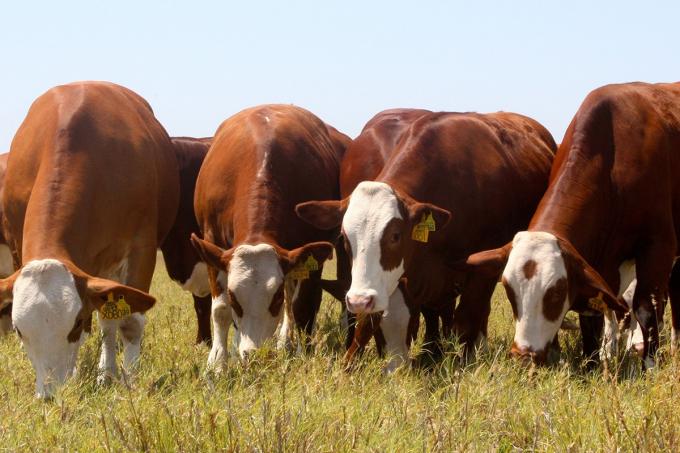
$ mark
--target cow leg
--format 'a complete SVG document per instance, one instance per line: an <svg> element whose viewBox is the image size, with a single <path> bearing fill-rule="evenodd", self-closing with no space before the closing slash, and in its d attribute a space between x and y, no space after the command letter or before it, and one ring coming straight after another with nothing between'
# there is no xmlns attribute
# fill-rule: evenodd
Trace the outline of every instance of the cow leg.
<svg viewBox="0 0 680 453"><path fill-rule="evenodd" d="M495 276L491 278L475 273L470 273L465 284L459 303L454 312L453 328L454 334L458 336L460 342L464 345L466 354L474 352L474 348L483 343L487 335L487 325L491 307L491 297L495 289L498 280Z"/></svg>
<svg viewBox="0 0 680 453"><path fill-rule="evenodd" d="M212 339L210 325L211 297L209 296L200 297L192 294L194 302L194 306L197 322L197 332L196 343L198 344L203 343L210 347L212 343Z"/></svg>
<svg viewBox="0 0 680 453"><path fill-rule="evenodd" d="M123 370L128 373L136 372L141 352L141 342L146 319L145 315L138 313L133 313L132 315L122 320L119 326L121 334L123 345L124 358L123 363Z"/></svg>
<svg viewBox="0 0 680 453"><path fill-rule="evenodd" d="M586 367L591 369L598 365L599 361L599 356L598 352L600 348L603 325L604 325L604 318L600 315L594 315L592 316L579 314L579 326L581 331L582 339L583 357L586 362Z"/></svg>
<svg viewBox="0 0 680 453"><path fill-rule="evenodd" d="M672 320L671 343L671 350L673 354L677 351L678 343L680 340L680 259L676 259L671 274L669 282L669 296L671 308Z"/></svg>
<svg viewBox="0 0 680 453"><path fill-rule="evenodd" d="M646 370L655 367L655 357L659 344L659 318L663 317L663 310L668 292L670 274L673 266L675 245L675 240L661 242L659 245L648 247L636 261L637 285L633 298L633 309L638 322L641 327L644 341L642 350L643 364Z"/></svg>
<svg viewBox="0 0 680 453"><path fill-rule="evenodd" d="M104 385L117 378L117 368L116 361L117 343L116 335L118 328L119 320L107 320L103 319L99 315L99 322L102 335L102 348L100 356L98 377L97 380L98 384Z"/></svg>
<svg viewBox="0 0 680 453"><path fill-rule="evenodd" d="M439 318L439 314L436 309L424 306L421 306L421 312L425 321L424 350L434 359L441 357L443 352L442 349L440 334Z"/></svg>
<svg viewBox="0 0 680 453"><path fill-rule="evenodd" d="M409 309L406 304L404 296L401 290L397 288L390 297L388 304L388 308L384 313L381 322L381 328L384 338L388 361L384 371L388 373L393 372L404 364L408 362L409 344L409 326L411 315Z"/></svg>
<svg viewBox="0 0 680 453"><path fill-rule="evenodd" d="M218 372L223 371L226 366L228 354L227 343L229 329L232 323L232 311L227 299L228 295L217 281L217 276L218 272L213 268L209 266L208 273L212 297L212 302L211 311L214 337L211 350L208 358L207 365L208 369Z"/></svg>
<svg viewBox="0 0 680 453"><path fill-rule="evenodd" d="M600 360L605 361L611 360L617 356L618 352L618 341L619 337L618 333L618 322L615 313L611 310L607 310L604 314L604 329L602 337L602 345L600 351Z"/></svg>
<svg viewBox="0 0 680 453"><path fill-rule="evenodd" d="M311 348L311 339L313 331L315 319L319 309L322 297L322 291L320 282L321 278L321 270L310 273L310 278L302 281L297 296L293 301L293 315L298 331L303 332L302 345L307 353Z"/></svg>
<svg viewBox="0 0 680 453"><path fill-rule="evenodd" d="M294 322L294 318L292 310L292 303L297 297L300 287L300 281L290 279L286 279L284 283L284 296L283 317L277 340L277 349L284 349L288 351L292 350L292 335Z"/></svg>
<svg viewBox="0 0 680 453"><path fill-rule="evenodd" d="M4 336L11 331L12 327L11 313L12 305L10 304L4 308L0 312L0 337Z"/></svg>

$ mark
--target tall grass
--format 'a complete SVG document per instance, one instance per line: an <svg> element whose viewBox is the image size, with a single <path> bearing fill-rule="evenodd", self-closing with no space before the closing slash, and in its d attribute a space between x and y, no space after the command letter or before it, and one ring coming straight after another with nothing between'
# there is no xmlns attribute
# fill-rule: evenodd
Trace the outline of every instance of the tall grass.
<svg viewBox="0 0 680 453"><path fill-rule="evenodd" d="M678 450L680 422L675 400L679 390L680 362L669 356L656 372L642 374L636 361L624 358L614 373L585 372L578 361L579 339L574 333L562 333L563 361L546 369L525 369L506 357L512 335L511 312L502 289L494 294L489 343L472 362L464 363L456 357L457 345L448 345L449 354L436 367L407 369L389 377L381 374L382 363L370 349L354 372L346 373L341 362L343 336L338 323L339 305L326 295L314 337L315 351L307 356L276 351L258 355L245 365L231 358L228 370L218 377L204 373L208 348L194 345L195 323L191 298L167 278L160 259L151 291L160 301L149 315L140 370L133 382L122 381L106 388L95 385L100 337L98 333L91 336L80 351L79 374L60 390L55 401L47 403L34 399L34 374L15 334L0 340L0 451L302 451L501 451L524 450L553 451L601 451Z"/></svg>

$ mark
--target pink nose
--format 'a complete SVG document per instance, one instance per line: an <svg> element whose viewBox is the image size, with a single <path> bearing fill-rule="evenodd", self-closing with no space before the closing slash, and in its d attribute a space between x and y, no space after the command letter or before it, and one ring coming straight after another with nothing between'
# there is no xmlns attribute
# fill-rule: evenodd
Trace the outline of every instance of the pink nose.
<svg viewBox="0 0 680 453"><path fill-rule="evenodd" d="M375 305L375 300L373 296L346 296L346 305L349 312L356 314L367 313L371 313Z"/></svg>

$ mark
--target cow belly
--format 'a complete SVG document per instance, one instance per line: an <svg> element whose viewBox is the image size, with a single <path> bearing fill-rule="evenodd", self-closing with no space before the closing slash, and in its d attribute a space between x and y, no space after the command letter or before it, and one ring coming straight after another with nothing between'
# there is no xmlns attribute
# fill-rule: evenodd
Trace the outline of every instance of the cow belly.
<svg viewBox="0 0 680 453"><path fill-rule="evenodd" d="M199 297L204 297L210 294L210 289L207 270L207 264L200 262L195 264L190 277L183 283L177 283L185 290Z"/></svg>
<svg viewBox="0 0 680 453"><path fill-rule="evenodd" d="M10 276L14 271L14 264L12 255L9 246L5 244L0 244L0 277L4 278Z"/></svg>

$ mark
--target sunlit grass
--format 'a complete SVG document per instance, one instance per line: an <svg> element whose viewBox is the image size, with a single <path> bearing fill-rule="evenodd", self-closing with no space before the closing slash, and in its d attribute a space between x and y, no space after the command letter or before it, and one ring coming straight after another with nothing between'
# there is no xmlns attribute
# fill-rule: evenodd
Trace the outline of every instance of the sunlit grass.
<svg viewBox="0 0 680 453"><path fill-rule="evenodd" d="M562 333L563 360L548 369L527 370L507 358L506 351L512 337L511 310L501 289L494 296L489 343L472 362L462 363L455 354L456 344L448 345L449 354L435 368L404 370L392 376L382 375L382 363L370 348L355 371L347 374L341 361L343 337L338 320L341 307L326 295L314 337L315 352L305 356L277 351L258 355L246 365L231 359L228 370L220 377L205 374L207 347L194 345L195 322L191 298L168 279L160 261L151 291L160 300L149 315L140 370L133 383L122 382L102 388L95 384L100 335L92 335L81 350L78 376L61 389L55 401L47 404L33 398L34 374L15 334L0 340L0 450L15 451L272 451L475 451L529 449L545 451L650 450L677 451L680 424L675 398L679 390L680 362L667 356L664 364L654 373L641 374L636 360L624 359L618 373L584 372L578 359L580 344L576 333Z"/></svg>

